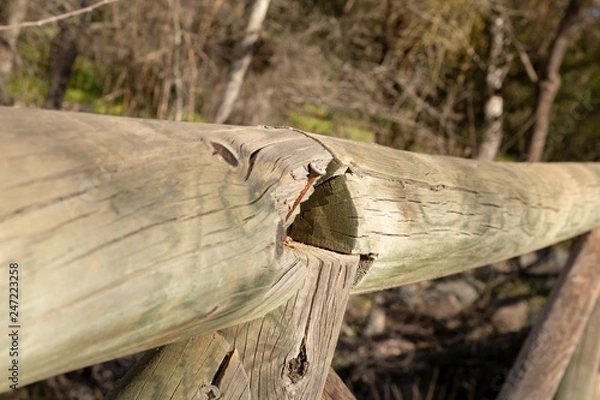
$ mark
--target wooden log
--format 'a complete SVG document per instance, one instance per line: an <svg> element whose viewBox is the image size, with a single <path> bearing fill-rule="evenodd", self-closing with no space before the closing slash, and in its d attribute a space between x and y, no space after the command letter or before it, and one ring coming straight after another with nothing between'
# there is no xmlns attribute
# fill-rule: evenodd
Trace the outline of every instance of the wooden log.
<svg viewBox="0 0 600 400"><path fill-rule="evenodd" d="M20 301L21 346L29 350L22 354L21 384L116 357L160 346L257 318L284 303L303 283L306 269L283 248L287 230L298 242L361 258L355 292L369 291L452 273L533 250L580 233L600 223L600 166L596 164L530 164L488 163L407 153L367 144L311 135L289 129L238 127L168 122L26 109L0 108L0 263L18 263L23 283L23 295ZM0 338L0 352L8 349L8 337ZM0 290L8 293L8 282L0 279Z"/></svg>
<svg viewBox="0 0 600 400"><path fill-rule="evenodd" d="M569 400L573 399L584 400L593 400L597 377L600 371L600 298L598 298L582 336L572 357L558 389L555 400Z"/></svg>
<svg viewBox="0 0 600 400"><path fill-rule="evenodd" d="M572 250L568 264L549 296L547 304L524 344L514 365L508 375L497 400L520 399L552 399L573 354L600 294L600 228L596 228L583 238L580 243Z"/></svg>
<svg viewBox="0 0 600 400"><path fill-rule="evenodd" d="M356 398L342 380L337 374L333 368L330 368L323 393L322 400L355 400Z"/></svg>
<svg viewBox="0 0 600 400"><path fill-rule="evenodd" d="M288 129L247 128L152 121L76 113L0 108L0 261L3 266L18 262L21 281L19 305L20 347L27 350L19 354L21 385L64 372L254 319L279 306L302 285L305 268L282 252L287 214L298 193L307 185L309 163L326 165L331 157L318 143L302 134ZM3 354L7 354L11 339L3 334L0 344ZM0 279L0 292L8 293L8 279Z"/></svg>
<svg viewBox="0 0 600 400"><path fill-rule="evenodd" d="M292 226L291 235L297 241L343 253L361 254L363 261L359 270L359 280L352 293L367 292L455 273L532 251L580 234L600 225L600 163L514 163L486 162L405 152L365 143L361 144L335 138L312 135L335 156L326 174L317 185L313 194L302 206L301 213Z"/></svg>
<svg viewBox="0 0 600 400"><path fill-rule="evenodd" d="M217 338L213 333L164 347L160 352L152 354L152 360L141 360L138 367L128 374L112 398L121 400L179 398L190 398L201 391L212 390L224 399L250 398L255 399L320 399L329 371L348 298L360 257L337 254L296 243L288 243L287 249L307 270L307 277L301 290L283 305L258 319L220 331ZM215 342L225 342L218 347Z"/></svg>
<svg viewBox="0 0 600 400"><path fill-rule="evenodd" d="M239 352L235 349L220 335L216 333L209 333L147 352L107 396L107 400L114 399L137 399L141 400L162 399L188 399L203 400L213 398L250 400L249 379L239 358Z"/></svg>

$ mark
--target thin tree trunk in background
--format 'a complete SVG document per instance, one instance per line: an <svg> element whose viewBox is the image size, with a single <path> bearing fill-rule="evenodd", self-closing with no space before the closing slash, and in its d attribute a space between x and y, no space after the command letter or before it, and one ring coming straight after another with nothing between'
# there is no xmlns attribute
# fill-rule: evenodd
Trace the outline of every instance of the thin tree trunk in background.
<svg viewBox="0 0 600 400"><path fill-rule="evenodd" d="M0 32L0 105L12 105L13 101L8 92L8 86L14 62L14 56L16 52L16 44L20 31L19 27ZM2 6L0 6L0 25L14 25L19 23L24 20L27 10L28 0L4 0Z"/></svg>
<svg viewBox="0 0 600 400"><path fill-rule="evenodd" d="M545 69L539 83L539 94L536 112L536 119L533 127L531 143L527 158L527 162L535 162L541 160L549 127L552 106L561 84L561 78L559 72L569 41L571 32L577 21L583 0L570 0L555 37L550 47L550 51Z"/></svg>
<svg viewBox="0 0 600 400"><path fill-rule="evenodd" d="M512 53L506 53L504 47L506 40L504 30L505 21L504 17L499 15L491 17L491 47L489 64L488 65L486 78L487 94L488 98L484 107L485 121L485 126L483 132L483 138L476 157L480 160L493 161L499 150L503 137L503 121L504 117L503 102L501 91L504 79L506 77L512 57Z"/></svg>
<svg viewBox="0 0 600 400"><path fill-rule="evenodd" d="M252 59L253 47L259 38L263 23L271 0L255 0L253 5L248 24L244 37L240 44L233 64L229 81L226 87L222 102L217 112L214 123L223 123L227 121L233 108L233 105L239 94L246 73Z"/></svg>
<svg viewBox="0 0 600 400"><path fill-rule="evenodd" d="M67 88L70 80L74 64L79 52L79 38L83 30L89 24L90 14L86 13L81 15L77 20L67 20L59 22L60 30L53 40L51 45L51 49L48 64L48 92L42 108L53 109L60 109ZM73 3L74 8L80 8L89 5L90 0L79 0Z"/></svg>

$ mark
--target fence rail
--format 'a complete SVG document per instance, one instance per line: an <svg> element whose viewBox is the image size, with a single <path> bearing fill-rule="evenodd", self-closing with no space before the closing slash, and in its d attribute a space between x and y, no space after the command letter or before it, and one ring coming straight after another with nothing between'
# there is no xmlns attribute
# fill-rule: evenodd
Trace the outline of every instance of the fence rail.
<svg viewBox="0 0 600 400"><path fill-rule="evenodd" d="M231 126L153 121L86 114L0 107L0 262L20 264L22 274L21 326L22 330L21 385L102 361L176 342L151 355L127 380L120 398L145 398L171 392L183 398L202 397L203 390L218 390L234 398L263 398L274 393L297 398L318 398L324 387L348 296L446 275L518 255L573 237L600 225L600 163L515 164L483 162L393 150L374 145L314 135L287 128ZM1 349L9 348L9 340L4 336ZM8 293L8 283L1 279L2 291Z"/></svg>

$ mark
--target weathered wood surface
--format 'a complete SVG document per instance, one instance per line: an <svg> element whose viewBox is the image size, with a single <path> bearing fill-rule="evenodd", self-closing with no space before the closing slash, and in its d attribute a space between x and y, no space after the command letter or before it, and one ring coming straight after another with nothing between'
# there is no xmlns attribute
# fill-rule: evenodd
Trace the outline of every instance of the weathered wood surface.
<svg viewBox="0 0 600 400"><path fill-rule="evenodd" d="M356 398L337 374L333 368L330 368L327 378L322 397L322 400L356 400Z"/></svg>
<svg viewBox="0 0 600 400"><path fill-rule="evenodd" d="M519 254L581 233L600 223L600 166L596 164L530 164L488 163L407 153L372 145L312 135L288 129L237 127L141 120L85 114L0 107L0 263L19 262L23 278L22 319L23 368L21 385L58 373L236 325L262 316L286 302L304 283L306 268L285 248L286 229L296 241L360 258L357 292L369 291L455 272ZM326 176L316 178L312 165L327 170ZM0 339L0 352L8 346L7 336ZM7 293L7 282L0 279L0 290ZM290 213L300 198L305 202Z"/></svg>
<svg viewBox="0 0 600 400"><path fill-rule="evenodd" d="M525 342L498 396L498 400L543 399L552 399L580 339L600 294L600 228L596 228L583 238L571 253L567 267L563 270L548 299L546 306Z"/></svg>
<svg viewBox="0 0 600 400"><path fill-rule="evenodd" d="M291 236L298 241L344 253L361 254L364 260L359 274L365 274L354 288L353 293L372 291L450 274L505 259L549 245L585 232L600 224L600 163L512 163L486 162L405 152L370 144L360 144L335 138L312 135L335 156L328 168L328 172L317 185L314 193L303 205L302 212L292 225Z"/></svg>
<svg viewBox="0 0 600 400"><path fill-rule="evenodd" d="M217 350L215 334L210 334L190 339L186 342L169 345L152 355L153 359L140 361L141 366L129 373L114 399L129 400L176 398L187 399L209 388L226 399L250 398L255 399L318 399L324 387L340 330L347 301L358 265L358 256L341 255L295 243L288 243L286 249L307 269L307 276L301 289L285 304L258 319L219 331L219 343L224 342ZM238 377L238 382L234 386L234 381L231 377ZM211 353L206 357L203 349Z"/></svg>
<svg viewBox="0 0 600 400"><path fill-rule="evenodd" d="M213 398L250 400L249 380L239 357L239 352L235 349L220 335L216 333L211 333L198 336L153 350L148 351L107 396L107 400L113 399L179 399L202 400Z"/></svg>
<svg viewBox="0 0 600 400"><path fill-rule="evenodd" d="M594 397L594 393L596 386L596 381L600 372L600 298L598 298L582 336L572 357L558 389L555 400L570 400L574 399L583 400L600 400L600 397Z"/></svg>
<svg viewBox="0 0 600 400"><path fill-rule="evenodd" d="M284 220L290 205L306 183L308 163L327 163L331 157L318 143L295 131L160 122L85 114L2 108L0 112L0 263L18 262L22 276L20 304L22 335L21 385L63 372L154 347L256 318L283 303L302 283L302 269L295 259L283 256ZM2 351L8 348L8 338L5 334L0 341ZM8 293L7 280L0 279L1 292Z"/></svg>

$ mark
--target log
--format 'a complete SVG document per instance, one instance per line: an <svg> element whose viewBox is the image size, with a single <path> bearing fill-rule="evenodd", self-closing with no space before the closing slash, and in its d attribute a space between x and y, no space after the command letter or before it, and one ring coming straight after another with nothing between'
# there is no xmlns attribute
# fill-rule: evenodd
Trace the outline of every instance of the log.
<svg viewBox="0 0 600 400"><path fill-rule="evenodd" d="M21 279L21 296L19 305L20 347L27 350L20 355L22 385L74 369L170 343L260 317L285 302L303 283L305 268L283 252L287 212L306 183L309 163L327 163L331 157L319 144L300 133L285 129L247 128L152 121L77 113L1 108L0 113L0 193L0 260L3 266L18 262ZM3 334L0 344L3 354L9 354L10 338ZM1 293L8 293L8 280L0 279Z"/></svg>
<svg viewBox="0 0 600 400"><path fill-rule="evenodd" d="M190 399L210 389L222 399L318 399L327 380L331 384L328 373L340 330L347 301L358 264L358 256L341 255L291 242L286 248L307 270L307 276L301 289L285 304L258 319L219 331L219 335L209 334L167 346L138 363L109 398L123 400L178 398Z"/></svg>
<svg viewBox="0 0 600 400"><path fill-rule="evenodd" d="M600 224L600 163L510 163L478 161L405 152L366 143L358 143L329 137L310 135L331 152L335 159L329 164L327 173L315 187L315 192L302 206L302 212L291 227L291 236L297 241L343 253L360 254L363 259L353 293L369 292L451 274L503 260L550 245L583 233Z"/></svg>
<svg viewBox="0 0 600 400"><path fill-rule="evenodd" d="M359 258L354 294L453 273L527 252L579 234L600 223L600 164L531 164L489 163L409 153L366 144L308 134L288 128L244 127L153 121L74 113L0 107L0 263L18 263L23 285L19 306L20 346L28 351L21 354L20 385L91 364L235 326L259 318L282 305L301 288L308 274L285 236L313 247ZM0 350L6 355L11 341L6 336L0 340ZM8 294L8 282L0 279L0 290Z"/></svg>
<svg viewBox="0 0 600 400"><path fill-rule="evenodd" d="M555 400L569 400L573 399L588 400L598 399L598 396L594 397L594 391L596 388L596 382L600 369L600 298L598 298L581 338L566 370L557 392Z"/></svg>
<svg viewBox="0 0 600 400"><path fill-rule="evenodd" d="M600 296L600 228L596 228L582 239L571 252L568 264L561 274L550 295L543 311L526 340L502 387L498 400L539 399L553 399L556 391L579 341L596 303Z"/></svg>
<svg viewBox="0 0 600 400"><path fill-rule="evenodd" d="M201 400L213 398L251 400L248 377L239 358L239 352L231 347L229 343L216 332L198 336L153 350L148 351L117 384L113 390L106 396L107 400L126 399L194 399Z"/></svg>
<svg viewBox="0 0 600 400"><path fill-rule="evenodd" d="M332 367L331 367L327 376L326 384L323 393L322 400L356 400L356 398L342 380Z"/></svg>

